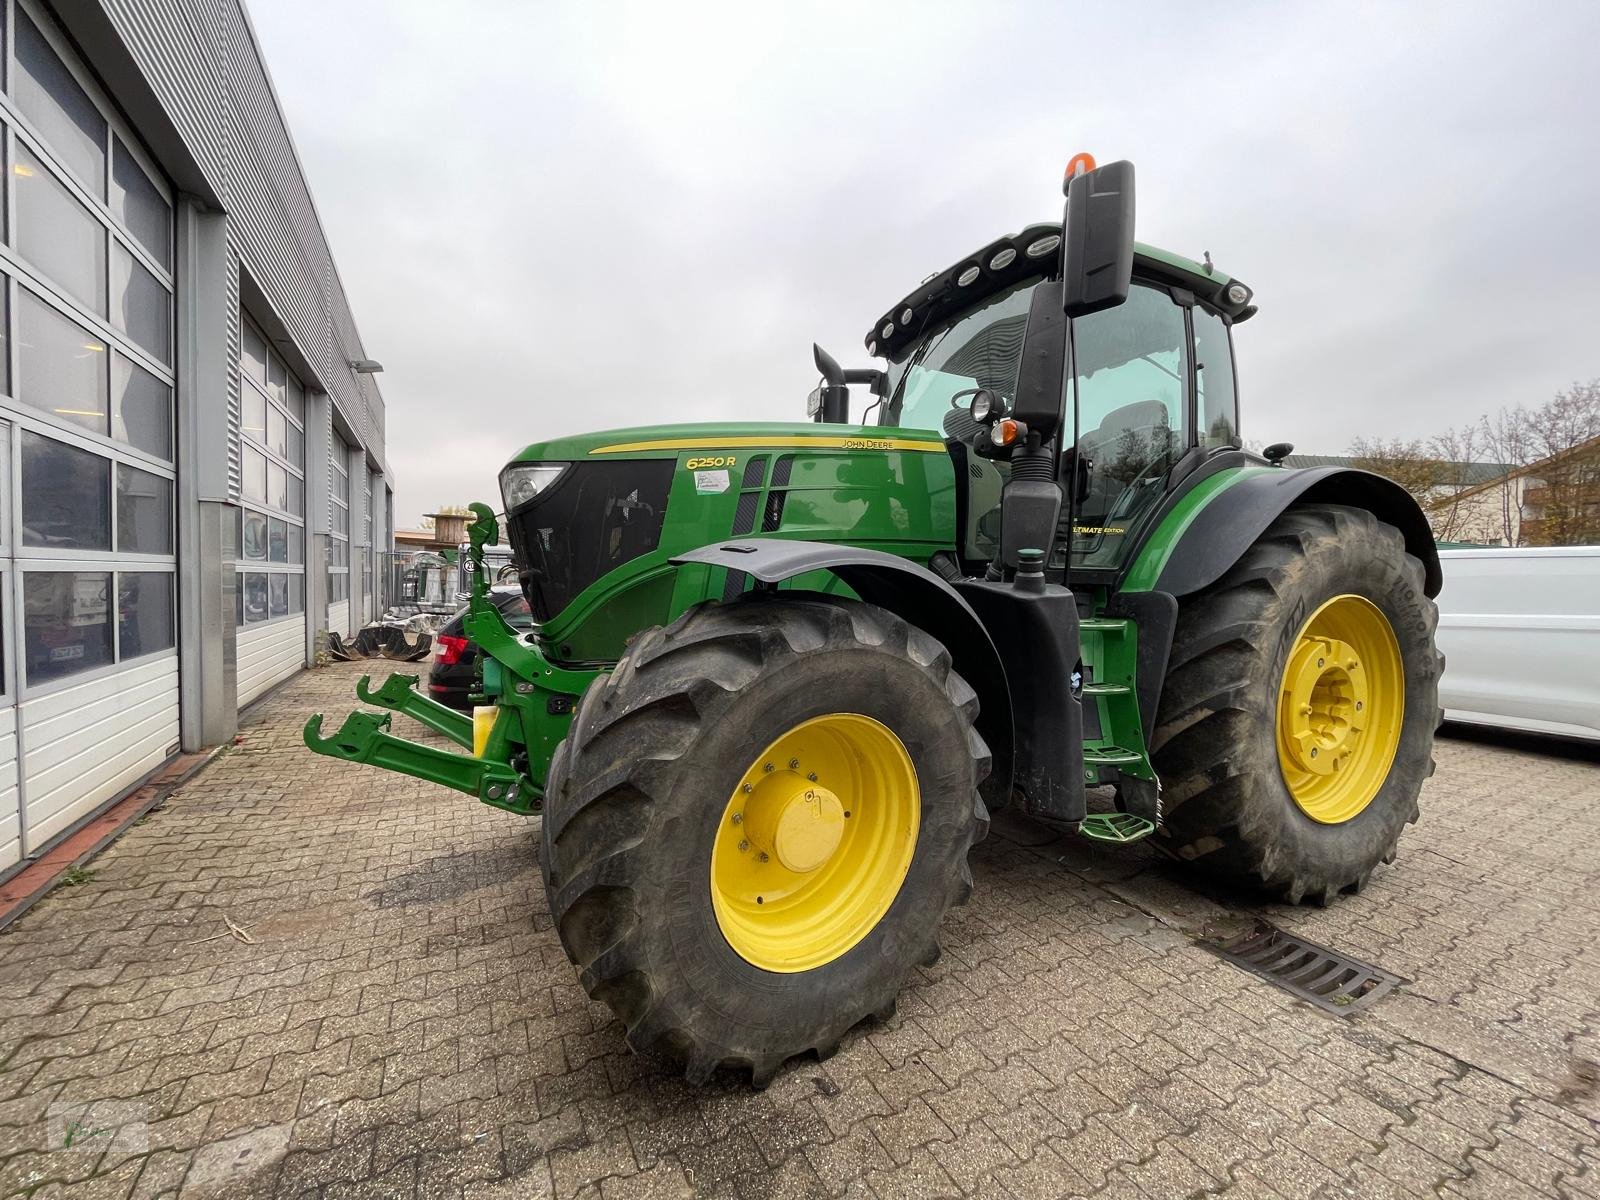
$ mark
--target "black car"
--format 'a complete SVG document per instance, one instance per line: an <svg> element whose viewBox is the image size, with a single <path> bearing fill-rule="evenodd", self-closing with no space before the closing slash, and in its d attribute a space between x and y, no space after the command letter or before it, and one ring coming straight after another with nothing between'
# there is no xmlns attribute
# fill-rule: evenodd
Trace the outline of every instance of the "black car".
<svg viewBox="0 0 1600 1200"><path fill-rule="evenodd" d="M467 609L463 608L435 633L435 650L428 680L428 694L433 700L465 711L473 706L469 698L476 685L476 666L479 650L465 635L464 624ZM512 628L520 631L532 628L534 622L528 603L519 587L514 585L493 587L488 595Z"/></svg>

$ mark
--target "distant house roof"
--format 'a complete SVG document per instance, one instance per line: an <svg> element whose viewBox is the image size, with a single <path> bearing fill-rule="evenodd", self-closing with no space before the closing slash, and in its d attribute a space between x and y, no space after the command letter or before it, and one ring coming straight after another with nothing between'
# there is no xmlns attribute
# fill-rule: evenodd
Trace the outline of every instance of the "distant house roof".
<svg viewBox="0 0 1600 1200"><path fill-rule="evenodd" d="M1507 464L1469 462L1444 464L1452 469L1452 474L1462 487L1476 487L1498 481L1515 468ZM1353 456L1292 454L1283 459L1287 467L1352 467L1359 468L1367 461Z"/></svg>

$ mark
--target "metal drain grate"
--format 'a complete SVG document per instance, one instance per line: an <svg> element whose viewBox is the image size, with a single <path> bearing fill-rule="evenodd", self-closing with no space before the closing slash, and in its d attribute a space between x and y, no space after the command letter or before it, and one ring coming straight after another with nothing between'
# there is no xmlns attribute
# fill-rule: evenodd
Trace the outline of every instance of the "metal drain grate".
<svg viewBox="0 0 1600 1200"><path fill-rule="evenodd" d="M1210 946L1218 955L1333 1015L1347 1016L1369 1007L1405 980L1389 972L1290 934L1262 921L1253 930Z"/></svg>

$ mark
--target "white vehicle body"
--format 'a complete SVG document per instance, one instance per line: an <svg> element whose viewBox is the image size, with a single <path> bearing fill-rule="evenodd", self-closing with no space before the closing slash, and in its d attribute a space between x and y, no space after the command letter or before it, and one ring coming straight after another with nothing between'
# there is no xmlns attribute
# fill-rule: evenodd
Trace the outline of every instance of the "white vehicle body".
<svg viewBox="0 0 1600 1200"><path fill-rule="evenodd" d="M1446 660L1439 696L1448 720L1600 741L1600 546L1581 547L1452 549L1440 551L1443 580L1437 643Z"/></svg>

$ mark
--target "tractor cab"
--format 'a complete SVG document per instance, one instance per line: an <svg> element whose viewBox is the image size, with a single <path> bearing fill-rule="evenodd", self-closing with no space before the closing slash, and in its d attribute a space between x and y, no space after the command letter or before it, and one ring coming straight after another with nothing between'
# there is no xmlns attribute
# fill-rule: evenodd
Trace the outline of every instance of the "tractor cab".
<svg viewBox="0 0 1600 1200"><path fill-rule="evenodd" d="M965 571L1003 573L1017 565L1002 553L1003 499L1018 455L1026 456L1029 479L1048 473L1062 490L1048 549L1047 568L1078 583L1110 582L1130 563L1167 496L1190 474L1223 454L1242 457L1231 327L1254 314L1250 289L1213 267L1135 243L1124 298L1069 318L1063 314L1066 261L1061 224L1039 224L998 240L936 275L885 313L864 339L869 354L885 358L876 410L879 425L939 432L956 461L959 554ZM1034 430L1017 428L1018 403L1031 404ZM1030 537L1042 540L1035 514ZM1122 186L1131 198L1131 170Z"/></svg>

